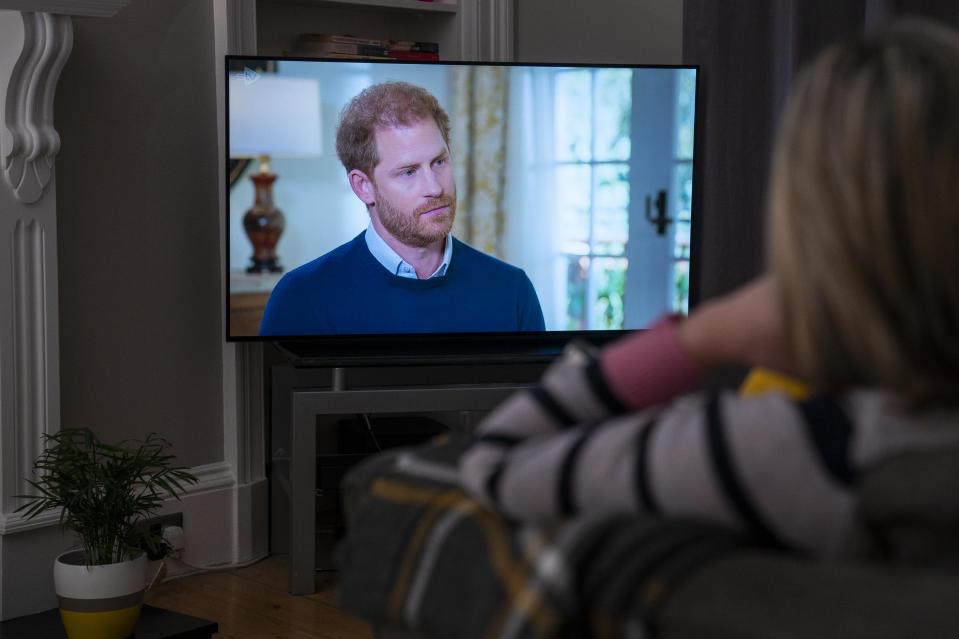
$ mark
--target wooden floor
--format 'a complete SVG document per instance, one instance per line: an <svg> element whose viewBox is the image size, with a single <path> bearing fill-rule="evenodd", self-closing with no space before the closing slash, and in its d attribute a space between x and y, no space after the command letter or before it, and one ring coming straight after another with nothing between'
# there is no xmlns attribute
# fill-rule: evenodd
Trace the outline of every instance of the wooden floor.
<svg viewBox="0 0 959 639"><path fill-rule="evenodd" d="M154 586L146 595L147 604L218 622L219 632L213 636L218 639L258 639L262 638L293 639L373 639L373 632L370 625L340 610L334 601L335 573L319 573L317 579L317 593L307 596L295 596L288 593L288 564L286 555L273 555L248 567L221 572L213 572L178 578Z"/></svg>

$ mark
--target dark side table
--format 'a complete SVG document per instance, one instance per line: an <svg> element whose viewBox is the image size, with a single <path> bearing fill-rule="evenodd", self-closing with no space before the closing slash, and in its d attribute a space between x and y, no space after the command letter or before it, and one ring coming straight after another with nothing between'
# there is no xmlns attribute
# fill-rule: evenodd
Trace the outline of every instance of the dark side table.
<svg viewBox="0 0 959 639"><path fill-rule="evenodd" d="M143 605L141 613L132 639L210 639L218 629L218 623L147 605ZM54 608L40 613L12 619L0 623L0 639L66 639L66 634L64 630L58 609Z"/></svg>

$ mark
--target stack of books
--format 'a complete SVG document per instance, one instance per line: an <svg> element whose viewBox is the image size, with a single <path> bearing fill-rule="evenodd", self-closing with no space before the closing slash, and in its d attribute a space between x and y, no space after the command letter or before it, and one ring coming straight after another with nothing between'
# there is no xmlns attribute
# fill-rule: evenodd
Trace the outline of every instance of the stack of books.
<svg viewBox="0 0 959 639"><path fill-rule="evenodd" d="M439 43L431 42L385 40L353 36L316 33L302 33L295 39L290 55L300 57L346 58L351 59L385 59L411 61L426 61L439 60Z"/></svg>

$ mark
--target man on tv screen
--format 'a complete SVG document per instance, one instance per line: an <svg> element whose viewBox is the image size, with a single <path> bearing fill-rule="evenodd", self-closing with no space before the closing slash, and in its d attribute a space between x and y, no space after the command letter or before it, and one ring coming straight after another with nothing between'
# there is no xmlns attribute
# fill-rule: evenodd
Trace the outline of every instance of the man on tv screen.
<svg viewBox="0 0 959 639"><path fill-rule="evenodd" d="M260 329L260 335L379 334L420 332L545 331L544 317L533 285L523 270L474 249L450 235L456 211L456 189L451 162L449 117L431 93L406 82L386 82L366 88L342 110L336 134L336 149L354 193L367 207L371 219L366 229L350 241L285 275L276 286L266 307Z"/></svg>

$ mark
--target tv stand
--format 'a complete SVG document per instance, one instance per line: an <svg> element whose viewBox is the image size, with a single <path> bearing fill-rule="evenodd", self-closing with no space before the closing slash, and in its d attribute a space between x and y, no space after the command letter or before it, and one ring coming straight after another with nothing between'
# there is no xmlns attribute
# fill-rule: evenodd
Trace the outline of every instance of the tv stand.
<svg viewBox="0 0 959 639"><path fill-rule="evenodd" d="M515 391L527 387L541 376L546 363L522 362L507 364L469 365L457 362L412 366L331 366L325 367L301 366L288 359L272 366L271 449L271 509L272 551L290 554L290 593L309 594L315 592L316 552L316 515L317 455L333 453L336 447L336 419L358 415L441 415L454 418L451 429L468 432L477 418L490 410Z"/></svg>

